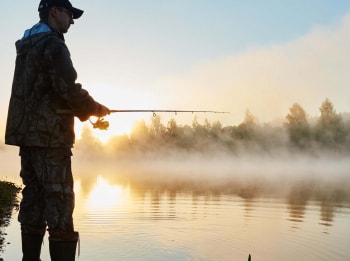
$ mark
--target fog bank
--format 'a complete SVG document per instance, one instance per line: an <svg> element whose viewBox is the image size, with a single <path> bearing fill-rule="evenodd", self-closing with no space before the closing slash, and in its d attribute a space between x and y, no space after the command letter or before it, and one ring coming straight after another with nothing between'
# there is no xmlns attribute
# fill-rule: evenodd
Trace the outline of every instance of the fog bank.
<svg viewBox="0 0 350 261"><path fill-rule="evenodd" d="M85 182L86 189L96 181L96 177L101 176L110 182L119 184L143 191L179 193L183 192L190 193L195 193L207 195L212 194L232 194L244 197L278 197L329 201L350 202L350 159L347 155L339 157L328 154L315 157L308 155L299 155L284 153L273 155L232 155L221 153L202 154L198 153L175 153L163 155L152 153L147 153L128 158L96 157L92 158L77 149L74 162L76 177Z"/></svg>

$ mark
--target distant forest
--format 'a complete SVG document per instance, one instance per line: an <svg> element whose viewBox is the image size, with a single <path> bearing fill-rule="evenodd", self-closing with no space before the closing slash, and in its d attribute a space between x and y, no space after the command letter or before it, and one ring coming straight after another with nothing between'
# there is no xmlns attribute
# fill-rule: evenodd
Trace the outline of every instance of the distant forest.
<svg viewBox="0 0 350 261"><path fill-rule="evenodd" d="M136 122L130 135L115 136L105 146L93 136L90 129L86 128L82 134L82 139L77 142L76 147L99 151L103 150L119 155L123 154L152 152L169 153L173 151L179 152L202 153L227 153L231 154L250 153L279 153L285 151L299 153L301 152L317 156L321 152L329 152L335 155L350 153L350 119L336 112L333 104L329 99L325 99L319 108L320 116L311 120L304 109L298 103L294 103L286 114L284 121L280 126L270 123L259 123L257 118L247 109L243 122L236 126L223 126L219 121L213 122L206 120L200 124L195 116L191 125L179 125L174 118L169 120L165 126L158 115L153 117L149 125L142 121Z"/></svg>

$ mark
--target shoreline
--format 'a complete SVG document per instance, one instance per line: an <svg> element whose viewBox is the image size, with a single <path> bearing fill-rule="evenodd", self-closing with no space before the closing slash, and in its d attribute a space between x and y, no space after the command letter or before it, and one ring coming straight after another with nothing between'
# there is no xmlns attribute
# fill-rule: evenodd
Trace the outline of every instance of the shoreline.
<svg viewBox="0 0 350 261"><path fill-rule="evenodd" d="M0 261L2 260L1 255L4 249L4 245L6 233L4 232L4 228L8 226L8 223L11 218L11 216L13 208L18 208L19 206L17 195L21 190L21 188L15 184L11 182L0 180Z"/></svg>

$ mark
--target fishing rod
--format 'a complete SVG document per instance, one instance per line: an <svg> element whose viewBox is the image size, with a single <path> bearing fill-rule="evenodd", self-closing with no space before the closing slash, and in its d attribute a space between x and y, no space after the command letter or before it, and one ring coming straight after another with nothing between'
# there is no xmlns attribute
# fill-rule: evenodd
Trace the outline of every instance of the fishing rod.
<svg viewBox="0 0 350 261"><path fill-rule="evenodd" d="M224 114L229 113L231 112L221 111L199 110L140 110L126 109L124 110L109 110L110 113L133 113L140 112L138 113L151 112L153 115L153 117L156 117L156 113L163 113L161 112L170 113L175 113L176 116L178 112L179 113L215 113ZM101 130L107 130L109 126L109 122L104 120L104 118L98 118L95 123L90 120L90 122L94 128L97 128Z"/></svg>
<svg viewBox="0 0 350 261"><path fill-rule="evenodd" d="M231 112L222 111L202 110L159 110L145 109L141 110L135 109L130 109L118 110L112 109L114 110L109 110L109 113L135 113L140 112L138 113L151 112L153 115L153 117L156 117L156 113L163 113L161 112L170 113L175 113L176 116L178 112L179 113L205 113L226 114ZM90 122L94 128L97 128L101 130L107 130L109 126L109 122L105 121L103 117L98 117L98 118L95 123L89 119ZM56 112L60 114L70 114L74 112L71 110L67 110L63 109L61 110L57 110Z"/></svg>
<svg viewBox="0 0 350 261"><path fill-rule="evenodd" d="M156 113L161 112L168 112L175 113L175 115L178 113L228 113L230 112L219 111L193 110L109 110L110 113L123 113L130 112L130 113L137 112L152 112L154 117L156 116Z"/></svg>

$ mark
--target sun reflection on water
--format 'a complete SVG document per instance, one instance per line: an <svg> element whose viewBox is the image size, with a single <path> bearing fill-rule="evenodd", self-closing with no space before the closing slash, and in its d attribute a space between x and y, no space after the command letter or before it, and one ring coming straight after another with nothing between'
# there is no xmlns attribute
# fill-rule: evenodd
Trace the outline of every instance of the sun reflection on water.
<svg viewBox="0 0 350 261"><path fill-rule="evenodd" d="M97 210L117 208L121 207L126 204L130 199L130 189L122 187L118 185L112 185L106 180L102 176L98 176L95 185L87 197L85 205L89 210Z"/></svg>

